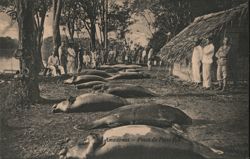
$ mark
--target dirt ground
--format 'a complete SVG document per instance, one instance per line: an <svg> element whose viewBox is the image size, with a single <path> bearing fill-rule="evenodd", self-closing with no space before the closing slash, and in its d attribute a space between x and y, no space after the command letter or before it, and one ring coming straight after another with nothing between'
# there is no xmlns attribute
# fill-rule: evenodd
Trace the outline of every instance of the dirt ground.
<svg viewBox="0 0 250 159"><path fill-rule="evenodd" d="M127 80L118 80L113 82L122 83L128 83L141 85L152 90L161 95L158 97L150 98L128 99L130 103L143 103L154 102L164 104L169 104L182 110L190 116L194 120L194 124L187 128L187 134L191 140L197 141L205 145L224 151L223 159L244 159L249 158L249 111L248 84L242 84L223 93L213 90L206 91L199 88L194 88L187 82L183 82L167 76L165 71L154 68L151 79ZM62 113L56 114L51 113L51 108L54 103L44 103L42 104L35 104L30 107L20 109L3 119L4 125L8 125L8 127L1 125L0 153L0 159L14 159L18 158L33 159L51 159L58 158L58 152L64 147L72 145L81 140L88 135L91 131L79 131L72 128L77 124L83 124L102 116L105 112L87 113L78 113L66 114ZM60 84L56 84L56 79L43 80L40 84L41 96L50 99L61 99L66 98L70 95L73 96L92 91L89 89L81 90L77 90L72 86ZM9 100L5 95L6 87L12 83L6 83L1 85L0 91L2 107L5 100ZM100 132L105 130L93 130L92 132Z"/></svg>

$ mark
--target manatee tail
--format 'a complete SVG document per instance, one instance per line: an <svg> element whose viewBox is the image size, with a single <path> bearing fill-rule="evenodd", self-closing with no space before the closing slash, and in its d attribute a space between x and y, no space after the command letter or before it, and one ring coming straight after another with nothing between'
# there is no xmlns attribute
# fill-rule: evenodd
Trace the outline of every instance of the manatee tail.
<svg viewBox="0 0 250 159"><path fill-rule="evenodd" d="M89 130L97 128L91 124L78 124L79 125L75 125L73 128L76 130L80 131L84 131Z"/></svg>

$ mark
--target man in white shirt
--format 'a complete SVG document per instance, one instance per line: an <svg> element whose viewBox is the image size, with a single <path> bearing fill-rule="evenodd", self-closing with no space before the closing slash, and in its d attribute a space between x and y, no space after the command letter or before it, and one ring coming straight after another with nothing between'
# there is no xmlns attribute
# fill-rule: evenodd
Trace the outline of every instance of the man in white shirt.
<svg viewBox="0 0 250 159"><path fill-rule="evenodd" d="M201 83L201 70L200 72L201 63L202 59L203 49L201 46L201 39L195 39L195 44L196 42L194 49L193 48L192 61L192 69L193 81L196 87Z"/></svg>
<svg viewBox="0 0 250 159"><path fill-rule="evenodd" d="M49 68L51 70L52 74L52 76L57 76L59 73L59 75L61 74L65 74L64 69L63 67L59 65L59 59L55 54L55 52L53 52L51 56L49 56L48 60L48 64L47 68Z"/></svg>
<svg viewBox="0 0 250 159"><path fill-rule="evenodd" d="M83 63L85 67L85 68L89 68L90 62L90 58L88 54L87 55L86 51L84 51L83 59Z"/></svg>
<svg viewBox="0 0 250 159"><path fill-rule="evenodd" d="M212 42L211 38L207 39L206 40L206 45L203 49L202 62L202 66L203 72L202 70L203 78L203 85L204 89L208 90L209 89L211 88L211 67L213 62L214 50L214 46Z"/></svg>
<svg viewBox="0 0 250 159"><path fill-rule="evenodd" d="M144 49L143 47L142 56L142 60L141 58L143 65L145 63L146 51L145 47Z"/></svg>
<svg viewBox="0 0 250 159"><path fill-rule="evenodd" d="M68 73L73 74L75 73L76 67L75 61L76 55L75 51L72 46L71 44L67 50L68 53L67 58L67 69Z"/></svg>
<svg viewBox="0 0 250 159"><path fill-rule="evenodd" d="M94 48L91 52L91 62L92 68L96 68L96 58L97 54L95 49Z"/></svg>

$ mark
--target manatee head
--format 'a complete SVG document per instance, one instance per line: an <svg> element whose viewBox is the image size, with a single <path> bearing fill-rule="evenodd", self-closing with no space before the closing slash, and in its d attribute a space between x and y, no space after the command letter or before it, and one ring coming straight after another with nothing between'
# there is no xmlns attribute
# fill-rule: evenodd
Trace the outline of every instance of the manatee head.
<svg viewBox="0 0 250 159"><path fill-rule="evenodd" d="M72 76L72 77L66 80L64 80L64 84L71 84L76 80L77 76Z"/></svg>
<svg viewBox="0 0 250 159"><path fill-rule="evenodd" d="M102 137L96 134L90 134L83 140L85 141L80 142L75 146L71 148L67 149L64 149L59 152L60 158L63 159L71 159L76 158L87 159L91 156L92 156L95 150L102 142Z"/></svg>
<svg viewBox="0 0 250 159"><path fill-rule="evenodd" d="M54 104L52 107L52 113L67 112L72 104L73 104L76 98L71 96L68 98L68 99L57 104Z"/></svg>

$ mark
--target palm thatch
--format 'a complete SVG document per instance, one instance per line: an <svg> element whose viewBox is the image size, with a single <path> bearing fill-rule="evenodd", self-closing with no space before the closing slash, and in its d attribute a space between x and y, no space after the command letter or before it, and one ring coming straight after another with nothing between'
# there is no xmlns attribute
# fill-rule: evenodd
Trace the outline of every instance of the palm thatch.
<svg viewBox="0 0 250 159"><path fill-rule="evenodd" d="M218 12L198 17L192 23L173 38L164 46L161 49L159 53L162 55L162 60L166 63L171 64L175 62L179 62L184 59L187 58L191 58L192 50L195 44L195 43L194 39L201 38L207 38L215 34L215 33L222 32L226 27L229 24L237 18L240 19L248 14L248 2L246 2L234 8L232 8L228 10Z"/></svg>

